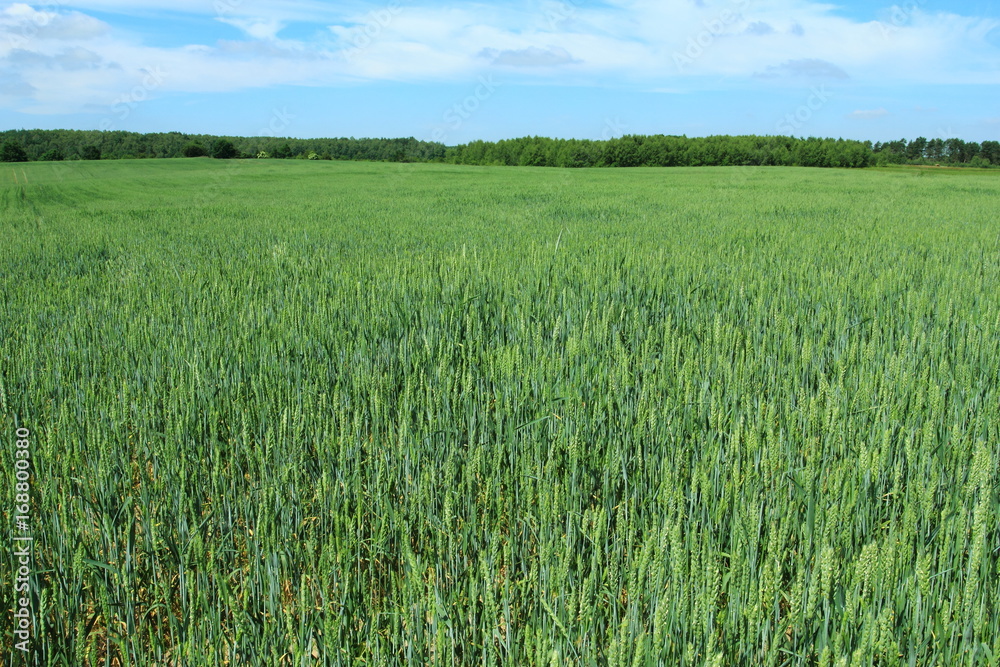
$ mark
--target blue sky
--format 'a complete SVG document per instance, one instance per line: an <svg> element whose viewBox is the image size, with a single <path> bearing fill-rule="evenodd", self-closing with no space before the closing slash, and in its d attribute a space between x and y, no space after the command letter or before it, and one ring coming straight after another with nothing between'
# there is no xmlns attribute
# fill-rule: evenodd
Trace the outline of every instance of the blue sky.
<svg viewBox="0 0 1000 667"><path fill-rule="evenodd" d="M924 136L981 141L1000 138L1000 2L907 0L899 4L794 0L522 0L453 3L430 0L350 0L346 2L233 0L51 1L44 3L0 3L0 128L62 128L308 137L413 137L450 144L533 135L598 139L629 134L744 134L845 137L877 141Z"/></svg>

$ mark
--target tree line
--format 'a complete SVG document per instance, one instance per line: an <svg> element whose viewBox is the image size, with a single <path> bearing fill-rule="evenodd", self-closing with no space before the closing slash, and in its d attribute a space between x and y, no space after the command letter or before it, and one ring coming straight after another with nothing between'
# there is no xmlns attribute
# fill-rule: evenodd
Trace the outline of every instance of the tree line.
<svg viewBox="0 0 1000 667"><path fill-rule="evenodd" d="M445 159L445 147L441 144L408 138L357 139L353 138L305 139L266 137L244 137L189 134L177 132L143 134L120 131L40 130L8 130L0 133L0 161L171 158L207 156L225 158L255 158L263 156L276 158L325 159L405 162L426 162ZM7 160L15 154L25 160Z"/></svg>
<svg viewBox="0 0 1000 667"><path fill-rule="evenodd" d="M854 168L894 164L935 164L980 167L1000 166L1000 141L969 142L959 139L919 139L875 143L840 139L775 136L720 136L698 137L655 135L632 135L604 140L551 139L539 136L496 141L477 141L455 146L409 138L335 138L313 139L195 135L176 132L144 134L120 131L38 130L11 130L0 133L0 162L194 157L355 160L402 162L445 162L454 164L568 167L705 166L790 166Z"/></svg>
<svg viewBox="0 0 1000 667"><path fill-rule="evenodd" d="M476 141L450 149L449 156L455 163L563 167L712 166L792 166L862 168L872 164L871 145L859 141L810 138L800 139L783 136L716 136L693 138L682 136L644 136L632 135L600 141L532 137L494 142Z"/></svg>
<svg viewBox="0 0 1000 667"><path fill-rule="evenodd" d="M913 141L902 140L873 144L873 151L877 164L943 164L976 167L1000 166L1000 141L968 142L955 138L948 139L919 137Z"/></svg>

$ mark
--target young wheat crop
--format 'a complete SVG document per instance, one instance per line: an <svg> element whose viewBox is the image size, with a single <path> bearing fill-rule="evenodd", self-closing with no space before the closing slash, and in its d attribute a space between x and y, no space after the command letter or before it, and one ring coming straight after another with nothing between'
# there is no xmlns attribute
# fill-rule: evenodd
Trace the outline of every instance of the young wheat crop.
<svg viewBox="0 0 1000 667"><path fill-rule="evenodd" d="M1000 184L991 174L941 175L789 169L557 170L406 165L342 163L163 161L25 164L25 178L0 184L4 237L0 251L0 430L7 443L20 425L33 432L33 652L13 655L11 664L78 665L530 665L985 665L1000 661L1000 506L997 445L1000 441L1000 232L994 207ZM0 608L14 609L12 560L0 558ZM4 472L0 501L6 526L13 523L14 489ZM4 613L0 635L11 638L11 614Z"/></svg>

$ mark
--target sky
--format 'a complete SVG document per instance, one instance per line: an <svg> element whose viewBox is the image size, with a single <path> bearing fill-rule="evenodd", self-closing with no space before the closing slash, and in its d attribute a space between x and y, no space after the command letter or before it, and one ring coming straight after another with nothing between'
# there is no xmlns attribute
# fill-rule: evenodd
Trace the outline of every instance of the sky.
<svg viewBox="0 0 1000 667"><path fill-rule="evenodd" d="M1000 140L1000 2L911 0L900 3L796 0L512 0L457 3L434 0L319 1L203 0L52 0L46 3L0 2L0 129L88 129L294 137L409 137L448 144L529 136L604 139L631 134L713 135L738 134L838 137L876 141L958 137L969 141Z"/></svg>

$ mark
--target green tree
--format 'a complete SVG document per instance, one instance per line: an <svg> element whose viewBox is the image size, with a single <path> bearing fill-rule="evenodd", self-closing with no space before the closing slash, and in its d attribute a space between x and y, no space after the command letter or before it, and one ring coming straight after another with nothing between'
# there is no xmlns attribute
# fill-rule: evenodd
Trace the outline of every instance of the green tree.
<svg viewBox="0 0 1000 667"><path fill-rule="evenodd" d="M40 156L40 160L45 161L62 161L65 159L65 155L60 148L56 147L49 150L44 153Z"/></svg>
<svg viewBox="0 0 1000 667"><path fill-rule="evenodd" d="M226 139L219 138L213 143L211 156L214 158L219 159L230 159L235 158L238 154L237 150L232 142Z"/></svg>
<svg viewBox="0 0 1000 667"><path fill-rule="evenodd" d="M945 141L945 152L950 162L955 163L959 163L964 161L965 144L964 140L956 138L952 138Z"/></svg>
<svg viewBox="0 0 1000 667"><path fill-rule="evenodd" d="M81 151L81 157L85 160L100 160L102 157L102 151L97 145L87 145Z"/></svg>
<svg viewBox="0 0 1000 667"><path fill-rule="evenodd" d="M922 159L924 157L928 147L928 140L923 137L919 137L909 143L906 149L906 156L908 160L915 161Z"/></svg>
<svg viewBox="0 0 1000 667"><path fill-rule="evenodd" d="M183 155L190 158L206 156L208 153L206 149L200 144L196 143L190 143L183 149Z"/></svg>
<svg viewBox="0 0 1000 667"><path fill-rule="evenodd" d="M981 155L984 159L989 161L992 165L1000 165L1000 142L994 141L983 141L981 148Z"/></svg>
<svg viewBox="0 0 1000 667"><path fill-rule="evenodd" d="M25 162L29 160L23 147L18 143L11 141L6 141L0 149L0 161L7 162Z"/></svg>
<svg viewBox="0 0 1000 667"><path fill-rule="evenodd" d="M529 140L521 154L519 162L520 166L546 166L546 156L538 142Z"/></svg>
<svg viewBox="0 0 1000 667"><path fill-rule="evenodd" d="M638 137L630 136L610 140L606 143L605 160L608 166L619 167L632 167L639 166L641 162L640 154L641 142Z"/></svg>
<svg viewBox="0 0 1000 667"><path fill-rule="evenodd" d="M945 144L944 139L936 138L929 141L926 150L926 154L927 158L935 162L940 161L945 155Z"/></svg>

